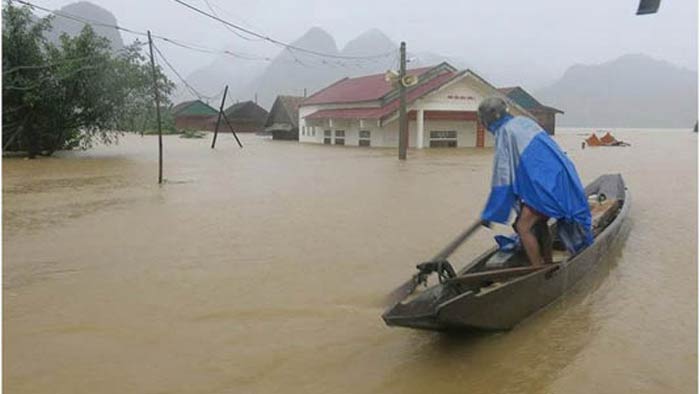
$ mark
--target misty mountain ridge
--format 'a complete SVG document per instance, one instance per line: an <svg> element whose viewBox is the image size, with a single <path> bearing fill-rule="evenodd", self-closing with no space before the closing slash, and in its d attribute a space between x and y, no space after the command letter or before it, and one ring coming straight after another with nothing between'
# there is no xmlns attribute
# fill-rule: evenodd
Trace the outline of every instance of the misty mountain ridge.
<svg viewBox="0 0 700 394"><path fill-rule="evenodd" d="M564 126L611 127L690 127L698 120L697 71L689 70L643 54L628 54L607 62L591 65L578 64L569 67L559 79L547 87L531 90L534 96L543 103L562 109L566 113L559 116L558 124ZM188 74L187 81L203 95L214 96L221 93L225 85L229 85L230 97L234 100L250 100L257 96L260 105L269 108L277 95L309 95L342 78L379 73L398 68L398 44L376 28L365 31L339 48L333 36L319 27L313 27L291 45L293 46L332 55L358 57L396 51L388 56L369 61L365 60L321 57L298 50L283 49L271 61L239 59L228 55L221 55L208 65ZM470 68L495 85L525 85L529 74L517 76L525 72L521 66L477 67L462 60L424 51L412 51L410 47L407 56L409 68L423 67L447 61L459 69ZM117 18L109 11L86 0L63 6L57 11L109 25L118 25ZM74 36L84 27L83 23L56 16L46 38L57 44L62 33ZM124 42L118 29L102 26L93 26L95 33L109 40L114 51L122 50ZM174 102L193 99L182 84L177 82L177 89L172 98ZM233 45L228 49L234 53L241 46ZM209 104L218 106L218 98Z"/></svg>
<svg viewBox="0 0 700 394"><path fill-rule="evenodd" d="M319 27L312 27L303 36L291 43L291 46L336 56L359 57L387 53L387 56L367 60L323 57L292 49L284 49L266 65L260 62L255 69L260 73L256 76L252 73L230 73L223 71L215 71L214 65L221 62L220 57L210 65L191 73L186 79L197 89L213 91L222 89L227 82L232 96L239 100L253 99L257 95L259 104L265 107L270 107L277 95L292 95L301 96L305 93L309 95L342 78L381 73L389 69L398 69L398 44L393 41L380 30L375 28L367 30L351 40L340 51L333 36ZM433 65L446 61L458 67L464 66L465 62L426 52L407 52L408 69ZM247 85L240 80L249 79Z"/></svg>
<svg viewBox="0 0 700 394"><path fill-rule="evenodd" d="M259 77L250 83L247 90L248 97L252 97L257 94L259 103L263 106L269 108L277 95L291 95L302 96L305 88L310 93L338 79L339 73L334 64L334 59L320 57L315 55L291 49L283 49L267 66ZM291 43L292 46L333 55L340 55L333 37L321 28L315 27L307 31L303 36Z"/></svg>
<svg viewBox="0 0 700 394"><path fill-rule="evenodd" d="M685 128L692 127L698 119L697 108L698 104L697 71L692 71L643 54L628 54L607 62L595 65L575 65L570 67L559 80L550 86L533 92L534 96L543 103L562 109L566 113L559 117L558 124L565 126L596 127Z"/></svg>
<svg viewBox="0 0 700 394"><path fill-rule="evenodd" d="M57 12L108 25L118 25L116 17L111 12L106 9L87 1L79 1L81 2L72 3L60 8ZM46 34L46 39L53 43L58 44L60 35L65 33L70 36L77 36L86 24L59 16L54 16L51 23L52 27ZM111 45L112 50L116 52L120 50L124 47L124 42L119 31L115 28L104 26L97 26L93 25L92 28L97 35L107 38Z"/></svg>

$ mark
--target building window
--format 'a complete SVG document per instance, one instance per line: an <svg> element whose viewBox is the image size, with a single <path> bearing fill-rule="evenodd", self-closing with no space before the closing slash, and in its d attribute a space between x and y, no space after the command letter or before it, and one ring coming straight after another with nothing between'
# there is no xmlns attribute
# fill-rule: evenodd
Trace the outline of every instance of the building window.
<svg viewBox="0 0 700 394"><path fill-rule="evenodd" d="M447 131L430 131L430 147L457 147L457 132L454 130Z"/></svg>
<svg viewBox="0 0 700 394"><path fill-rule="evenodd" d="M338 145L345 145L345 131L343 130L335 130L335 144Z"/></svg>
<svg viewBox="0 0 700 394"><path fill-rule="evenodd" d="M331 130L324 130L324 144L331 144Z"/></svg>
<svg viewBox="0 0 700 394"><path fill-rule="evenodd" d="M312 136L315 136L315 129L316 128L312 127Z"/></svg>
<svg viewBox="0 0 700 394"><path fill-rule="evenodd" d="M302 136L306 135L306 126L302 126Z"/></svg>
<svg viewBox="0 0 700 394"><path fill-rule="evenodd" d="M371 135L370 131L364 130L360 130L359 135L359 146L370 146Z"/></svg>

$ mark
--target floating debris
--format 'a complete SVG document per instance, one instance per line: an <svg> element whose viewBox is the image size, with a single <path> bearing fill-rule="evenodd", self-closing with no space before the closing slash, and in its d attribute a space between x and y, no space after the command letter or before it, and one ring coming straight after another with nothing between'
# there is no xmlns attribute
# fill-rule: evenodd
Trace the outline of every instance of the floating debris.
<svg viewBox="0 0 700 394"><path fill-rule="evenodd" d="M600 138L594 133L589 136L582 145L582 148L585 148L585 144L591 147L606 146L630 146L630 144L626 142L616 139L608 130L605 135Z"/></svg>

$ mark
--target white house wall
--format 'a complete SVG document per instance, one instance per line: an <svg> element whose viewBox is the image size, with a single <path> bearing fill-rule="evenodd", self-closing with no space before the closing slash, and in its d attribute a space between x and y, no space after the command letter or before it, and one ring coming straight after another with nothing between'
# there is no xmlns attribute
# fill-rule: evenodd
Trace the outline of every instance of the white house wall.
<svg viewBox="0 0 700 394"><path fill-rule="evenodd" d="M319 120L306 122L305 117L320 110L356 108L376 108L381 105L378 101L351 104L329 104L302 106L299 110L299 116L300 142L314 143L324 143L324 130L331 130L332 144L335 144L335 130L345 130L345 145L352 146L359 146L359 130L369 130L371 134L370 143L372 147L398 147L398 115L386 120L380 128L377 119L362 120L362 128L358 119L325 120ZM477 111L479 103L487 96L494 92L470 76L466 76L445 86L414 102L409 106L408 111ZM430 131L446 131L453 130L457 131L457 147L475 147L477 126L475 121L466 121L424 120L424 130L423 147L430 147ZM417 131L416 121L409 121L409 147L416 147ZM493 138L489 132L485 131L485 146L493 146Z"/></svg>
<svg viewBox="0 0 700 394"><path fill-rule="evenodd" d="M480 102L484 98L484 94L480 92L471 86L468 78L464 78L436 91L423 98L417 100L410 108L417 109L443 111L476 111Z"/></svg>
<svg viewBox="0 0 700 394"><path fill-rule="evenodd" d="M379 108L381 104L378 100L368 102L345 104L329 104L301 106L299 109L299 142L323 143L323 130L330 128L328 121L313 121L307 123L305 117L321 110L357 108ZM331 129L336 130L335 123L349 120L333 120L333 126ZM367 126L371 126L369 122L373 122L376 127L377 121L363 121ZM359 128L359 120L352 120L357 123Z"/></svg>

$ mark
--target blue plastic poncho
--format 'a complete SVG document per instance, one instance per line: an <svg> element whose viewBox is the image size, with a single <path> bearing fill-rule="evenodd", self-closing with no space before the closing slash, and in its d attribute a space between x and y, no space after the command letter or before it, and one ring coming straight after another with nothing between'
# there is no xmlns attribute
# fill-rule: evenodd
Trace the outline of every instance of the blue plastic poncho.
<svg viewBox="0 0 700 394"><path fill-rule="evenodd" d="M488 128L495 136L495 150L491 191L482 215L482 220L507 224L512 208L519 209L519 204L523 203L540 213L557 220L557 228L559 237L571 253L575 253L592 243L591 222L591 215L584 189L572 163L543 129L532 120L526 117L508 115L490 124Z"/></svg>

